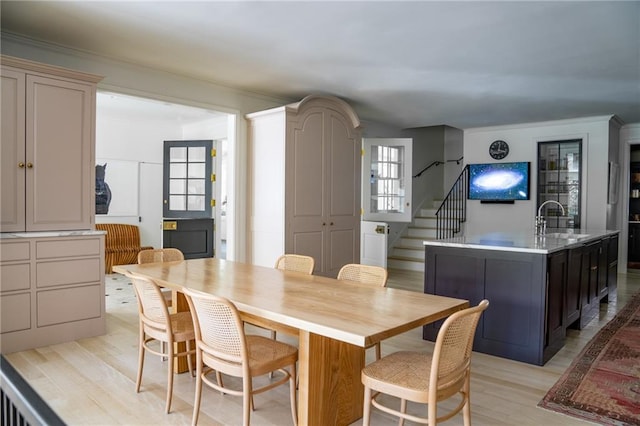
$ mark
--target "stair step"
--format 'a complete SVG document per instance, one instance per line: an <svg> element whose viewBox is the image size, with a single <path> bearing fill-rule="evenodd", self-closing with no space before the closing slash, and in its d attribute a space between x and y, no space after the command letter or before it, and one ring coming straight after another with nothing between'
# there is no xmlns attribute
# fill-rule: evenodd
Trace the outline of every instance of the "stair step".
<svg viewBox="0 0 640 426"><path fill-rule="evenodd" d="M392 256L403 257L403 258L412 259L423 261L424 259L424 248L403 247L395 246L392 250Z"/></svg>
<svg viewBox="0 0 640 426"><path fill-rule="evenodd" d="M413 225L417 227L436 227L437 225L437 218L434 216L426 217L428 216L416 216L413 221Z"/></svg>
<svg viewBox="0 0 640 426"><path fill-rule="evenodd" d="M421 249L424 250L424 240L427 238L415 237L404 236L399 239L396 247Z"/></svg>
<svg viewBox="0 0 640 426"><path fill-rule="evenodd" d="M399 256L389 256L387 260L387 267L389 268L406 270L419 271L424 272L424 260L417 261L417 260L410 258L406 258Z"/></svg>
<svg viewBox="0 0 640 426"><path fill-rule="evenodd" d="M437 238L437 229L435 228L410 227L406 229L409 237L432 238Z"/></svg>

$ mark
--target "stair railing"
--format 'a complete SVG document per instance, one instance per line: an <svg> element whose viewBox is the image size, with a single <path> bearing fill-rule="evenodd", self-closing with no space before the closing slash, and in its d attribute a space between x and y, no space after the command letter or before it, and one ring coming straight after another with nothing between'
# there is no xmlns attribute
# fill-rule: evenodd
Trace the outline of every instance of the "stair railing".
<svg viewBox="0 0 640 426"><path fill-rule="evenodd" d="M469 172L468 164L462 171L441 204L436 213L436 234L438 239L451 238L460 232L462 223L466 221L466 202L468 190Z"/></svg>
<svg viewBox="0 0 640 426"><path fill-rule="evenodd" d="M3 355L0 354L0 424L10 426L37 425L60 426L65 426L64 422L42 398L34 390L6 359Z"/></svg>
<svg viewBox="0 0 640 426"><path fill-rule="evenodd" d="M413 178L417 178L419 177L425 172L432 167L437 166L435 167L445 163L442 161L437 160L430 163L430 164L426 166L419 172L415 175L414 174Z"/></svg>

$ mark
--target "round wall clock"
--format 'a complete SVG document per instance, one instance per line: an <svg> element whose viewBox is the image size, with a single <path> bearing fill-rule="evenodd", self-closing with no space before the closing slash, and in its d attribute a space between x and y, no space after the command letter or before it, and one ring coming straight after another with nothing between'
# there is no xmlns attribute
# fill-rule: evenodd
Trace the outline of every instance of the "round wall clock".
<svg viewBox="0 0 640 426"><path fill-rule="evenodd" d="M499 160L504 158L508 155L509 151L509 146L506 141L501 140L497 140L492 142L489 148L489 153L492 158Z"/></svg>

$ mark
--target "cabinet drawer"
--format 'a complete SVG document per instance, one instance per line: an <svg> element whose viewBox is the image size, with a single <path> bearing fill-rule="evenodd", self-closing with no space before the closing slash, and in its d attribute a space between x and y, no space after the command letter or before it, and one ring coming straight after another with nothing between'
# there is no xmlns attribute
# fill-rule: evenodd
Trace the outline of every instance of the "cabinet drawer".
<svg viewBox="0 0 640 426"><path fill-rule="evenodd" d="M53 286L94 282L99 282L101 278L100 258L91 258L87 259L80 259L61 261L39 262L36 265L36 287L40 288Z"/></svg>
<svg viewBox="0 0 640 426"><path fill-rule="evenodd" d="M100 255L100 238L86 238L84 239L74 239L38 241L36 243L36 258L38 259L57 258L79 256Z"/></svg>
<svg viewBox="0 0 640 426"><path fill-rule="evenodd" d="M23 260L29 260L30 256L30 245L29 241L22 241L18 242L4 243L0 244L0 262L16 261Z"/></svg>
<svg viewBox="0 0 640 426"><path fill-rule="evenodd" d="M0 333L5 333L31 329L31 324L30 293L23 293L19 294L15 294L0 296Z"/></svg>
<svg viewBox="0 0 640 426"><path fill-rule="evenodd" d="M30 263L24 263L20 264L1 265L0 269L0 292L4 292L29 289L30 287Z"/></svg>
<svg viewBox="0 0 640 426"><path fill-rule="evenodd" d="M101 317L101 300L104 296L100 290L101 286L97 284L95 285L85 286L55 290L39 291L37 294L37 326L39 327Z"/></svg>

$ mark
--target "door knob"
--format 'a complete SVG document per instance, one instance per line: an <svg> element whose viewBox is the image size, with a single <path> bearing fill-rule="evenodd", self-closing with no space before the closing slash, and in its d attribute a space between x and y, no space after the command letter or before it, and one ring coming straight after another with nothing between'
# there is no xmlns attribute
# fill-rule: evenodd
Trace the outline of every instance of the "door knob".
<svg viewBox="0 0 640 426"><path fill-rule="evenodd" d="M19 168L23 168L25 167L25 163L23 162L19 162L18 165Z"/></svg>
<svg viewBox="0 0 640 426"><path fill-rule="evenodd" d="M33 168L33 164L30 162L29 162L26 164L27 168Z"/></svg>

